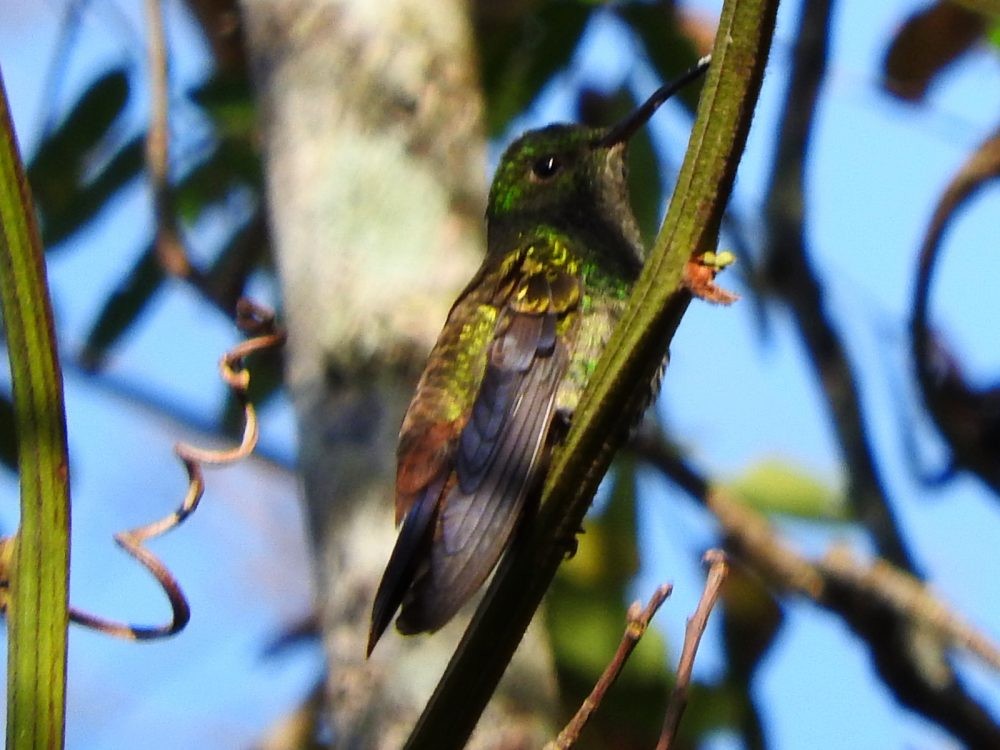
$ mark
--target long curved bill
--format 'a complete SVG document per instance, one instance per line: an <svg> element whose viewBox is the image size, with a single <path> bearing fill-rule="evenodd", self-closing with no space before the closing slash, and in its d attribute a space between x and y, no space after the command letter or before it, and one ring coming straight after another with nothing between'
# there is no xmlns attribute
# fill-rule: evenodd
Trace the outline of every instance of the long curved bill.
<svg viewBox="0 0 1000 750"><path fill-rule="evenodd" d="M611 127L609 131L597 140L594 145L607 148L626 141L647 122L658 108L681 89L698 78L706 72L711 62L711 55L706 55L678 78L660 87L643 103L619 123Z"/></svg>

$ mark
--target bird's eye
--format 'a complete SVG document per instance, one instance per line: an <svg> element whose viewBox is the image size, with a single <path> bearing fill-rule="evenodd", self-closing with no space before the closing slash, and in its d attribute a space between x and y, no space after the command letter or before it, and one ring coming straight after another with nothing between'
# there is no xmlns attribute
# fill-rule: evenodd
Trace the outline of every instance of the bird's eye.
<svg viewBox="0 0 1000 750"><path fill-rule="evenodd" d="M542 180L549 179L559 172L562 167L562 163L559 158L553 155L547 155L537 160L532 167L532 172L535 177Z"/></svg>

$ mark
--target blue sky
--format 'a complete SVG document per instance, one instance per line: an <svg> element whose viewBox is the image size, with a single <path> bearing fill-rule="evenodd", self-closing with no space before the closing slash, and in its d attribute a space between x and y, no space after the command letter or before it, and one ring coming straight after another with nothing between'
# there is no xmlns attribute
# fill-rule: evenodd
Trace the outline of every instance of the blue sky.
<svg viewBox="0 0 1000 750"><path fill-rule="evenodd" d="M1000 506L975 480L963 477L936 491L922 488L908 472L898 415L915 415L905 342L915 253L931 210L945 184L973 148L996 127L1000 82L996 51L978 50L948 72L919 107L895 103L877 90L877 74L886 41L915 3L854 1L838 5L832 55L808 170L809 240L815 263L829 285L830 307L860 373L870 429L902 524L936 591L987 633L1000 634L1000 603L983 585L983 569L998 566ZM71 640L69 747L242 747L304 692L314 674L314 653L272 663L258 656L270 633L309 609L309 568L292 475L259 461L238 470L212 471L204 507L188 525L154 545L184 581L196 613L187 631L167 643L135 646L74 630ZM164 296L116 355L102 385L69 372L67 390L74 483L74 603L143 622L166 616L158 592L111 544L112 532L145 521L150 508L171 509L183 492L183 474L169 453L172 441L193 436L183 422L220 406L214 363L234 338L232 330L179 284ZM744 302L727 309L694 304L677 335L660 409L694 458L715 477L733 477L765 459L778 458L801 466L836 489L843 478L840 460L812 374L804 367L801 347L785 312L770 308L765 339L753 304ZM866 653L837 619L805 603L791 603L780 641L763 664L754 688L767 711L764 725L774 748L953 748L950 738L897 706L872 675ZM946 254L934 287L934 319L978 382L990 382L1000 370L997 301L984 280L1000 277L996 230L1000 191L994 186L975 199L948 235ZM701 588L697 558L713 541L712 519L651 473L642 477L644 570L633 590L642 600L664 579L677 587L656 620L676 645ZM78 346L102 299L137 252L148 230L148 202L139 188L93 228L90 249L68 247L52 257L50 270L62 341L69 351ZM0 61L23 145L30 148L43 110L41 82L53 49L58 6L8 1L0 5ZM799 4L786 2L733 202L753 227L759 214ZM125 28L116 12L94 10L74 52L60 102L105 65L138 59L127 33L109 41L108 30ZM570 78L616 83L628 71L640 94L657 84L649 73L621 61L621 32L605 24L594 31ZM797 547L812 556L845 539L864 552L865 539L847 527L821 528L787 520L780 525ZM170 4L177 55L173 75L177 83L199 80L206 59L174 2ZM280 406L265 414L264 447L285 459L295 455L289 409ZM523 121L524 128L568 117L569 97L556 86ZM961 661L974 690L1000 715L1000 681L968 660ZM141 383L146 393L159 393L181 419L155 415L132 400L121 386ZM14 481L0 474L0 521L8 529L16 522ZM696 666L696 674L709 680L721 665L714 628ZM667 140L688 126L676 112L665 111L653 121ZM917 424L925 454L937 455L932 431ZM141 30L140 4L123 3L121 13ZM738 273L727 273L723 282L739 289ZM146 102L139 96L132 115L142 117ZM260 585L251 589L246 570L253 570ZM712 16L718 5L696 3ZM735 746L722 736L713 747Z"/></svg>

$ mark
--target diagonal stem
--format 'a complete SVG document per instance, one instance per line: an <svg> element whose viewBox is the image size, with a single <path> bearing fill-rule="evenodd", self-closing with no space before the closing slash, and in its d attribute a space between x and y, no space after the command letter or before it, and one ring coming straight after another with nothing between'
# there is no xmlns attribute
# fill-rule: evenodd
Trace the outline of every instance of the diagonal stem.
<svg viewBox="0 0 1000 750"><path fill-rule="evenodd" d="M64 744L70 523L69 472L61 372L58 359L43 253L29 188L18 150L3 83L0 75L0 295L10 363L19 459L21 517L12 562L8 600L7 748L61 748Z"/></svg>

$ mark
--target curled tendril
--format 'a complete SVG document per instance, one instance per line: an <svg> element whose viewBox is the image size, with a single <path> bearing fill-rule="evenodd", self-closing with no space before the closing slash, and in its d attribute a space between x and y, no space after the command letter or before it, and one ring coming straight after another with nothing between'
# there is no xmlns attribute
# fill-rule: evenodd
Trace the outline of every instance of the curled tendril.
<svg viewBox="0 0 1000 750"><path fill-rule="evenodd" d="M242 298L236 307L236 325L250 338L233 347L220 359L220 374L244 409L245 425L241 442L237 447L226 450L209 450L180 442L175 445L174 451L185 467L188 477L187 492L179 507L167 516L144 526L117 533L114 538L120 547L151 573L166 594L172 610L170 623L154 626L138 626L110 620L70 607L69 615L72 622L112 636L128 640L149 640L167 637L181 631L190 620L190 607L175 577L161 560L144 546L146 542L162 535L182 523L198 506L204 491L203 464L222 465L237 462L249 456L256 446L259 433L256 411L246 396L251 376L244 366L244 359L251 354L280 346L285 342L286 333L275 325L273 312ZM12 539L0 540L0 563L5 557L3 550L9 550ZM6 574L0 577L0 589L6 589ZM0 594L0 606L6 603ZM0 565L6 571L8 565Z"/></svg>

